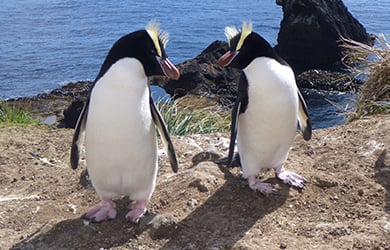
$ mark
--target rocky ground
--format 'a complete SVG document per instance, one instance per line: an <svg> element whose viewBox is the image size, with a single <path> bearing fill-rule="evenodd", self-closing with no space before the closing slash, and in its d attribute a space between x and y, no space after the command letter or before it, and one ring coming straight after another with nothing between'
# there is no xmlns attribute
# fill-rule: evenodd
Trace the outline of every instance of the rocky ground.
<svg viewBox="0 0 390 250"><path fill-rule="evenodd" d="M160 167L157 186L149 205L149 213L138 226L127 223L125 217L129 200L125 198L117 200L118 214L117 219L99 224L89 224L80 219L81 215L99 202L94 190L79 178L85 164L75 171L69 167L69 147L73 131L42 125L28 126L0 125L0 249L214 249L390 249L390 115L380 115L355 121L351 124L314 131L312 140L306 143L298 133L285 167L304 175L308 180L305 190L299 191L288 187L275 178L272 171L267 172L260 178L276 184L280 194L267 196L251 191L241 176L238 168L228 169L206 160L208 156L227 155L228 134L197 135L173 138L181 168L177 174L172 173L165 155L161 153L159 159Z"/></svg>

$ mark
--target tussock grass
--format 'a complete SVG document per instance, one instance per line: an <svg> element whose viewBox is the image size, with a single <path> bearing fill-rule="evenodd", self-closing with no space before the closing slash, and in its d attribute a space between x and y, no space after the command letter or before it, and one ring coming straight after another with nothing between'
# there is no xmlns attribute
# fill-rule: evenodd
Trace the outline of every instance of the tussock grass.
<svg viewBox="0 0 390 250"><path fill-rule="evenodd" d="M386 36L382 34L383 35L378 36L375 46L371 46L347 39L342 39L343 43L342 46L345 50L345 55L343 59L344 64L357 76L367 76L366 82L364 83L357 99L357 108L355 114L352 118L357 118L363 116L381 113L390 113L390 44L387 39L390 39L389 35Z"/></svg>
<svg viewBox="0 0 390 250"><path fill-rule="evenodd" d="M191 105L187 105L184 100L180 99L178 100L173 100L169 102L157 102L156 106L159 110L167 126L168 131L172 135L205 134L219 132L225 132L229 131L230 125L230 113L217 105L201 107L196 102Z"/></svg>
<svg viewBox="0 0 390 250"><path fill-rule="evenodd" d="M36 122L32 115L29 111L27 106L26 105L22 105L15 103L10 103L2 101L0 101L0 122L4 123L21 124L35 124Z"/></svg>

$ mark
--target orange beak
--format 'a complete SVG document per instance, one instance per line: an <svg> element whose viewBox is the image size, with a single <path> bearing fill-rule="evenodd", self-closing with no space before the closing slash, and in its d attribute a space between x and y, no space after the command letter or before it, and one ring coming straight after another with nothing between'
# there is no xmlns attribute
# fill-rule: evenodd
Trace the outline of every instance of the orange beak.
<svg viewBox="0 0 390 250"><path fill-rule="evenodd" d="M238 54L240 52L236 51L232 52L233 51L229 51L227 52L218 59L218 65L224 67L229 65Z"/></svg>
<svg viewBox="0 0 390 250"><path fill-rule="evenodd" d="M169 78L175 80L179 79L180 75L180 73L178 69L167 59L169 58L164 58L166 59L160 59L159 61L162 69L165 75Z"/></svg>

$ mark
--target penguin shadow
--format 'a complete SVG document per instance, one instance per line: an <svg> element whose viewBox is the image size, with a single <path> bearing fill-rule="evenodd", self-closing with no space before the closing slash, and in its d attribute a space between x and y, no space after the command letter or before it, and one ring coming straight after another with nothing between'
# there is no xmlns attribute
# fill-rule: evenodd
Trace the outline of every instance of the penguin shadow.
<svg viewBox="0 0 390 250"><path fill-rule="evenodd" d="M130 202L128 198L123 198L116 201L118 213L116 219L99 223L90 223L78 217L78 218L66 220L55 223L49 221L43 225L20 242L14 245L11 249L109 249L113 247L124 245L142 233L137 225L128 223L125 218Z"/></svg>
<svg viewBox="0 0 390 250"><path fill-rule="evenodd" d="M387 151L387 149L384 149L378 156L377 160L376 160L374 165L375 173L374 177L377 183L378 183L383 186L386 190L387 194L386 195L386 201L385 210L389 215L390 213L390 181L389 183L390 177L390 170L389 172L390 166L390 156Z"/></svg>
<svg viewBox="0 0 390 250"><path fill-rule="evenodd" d="M247 181L231 173L227 167L218 164L218 166L223 173L226 181L220 188L201 205L178 223L178 229L170 239L161 249L230 249L242 238L246 235L257 222L283 205L289 195L290 187L284 184L277 178L270 178L263 180L278 186L279 193L266 196L249 188Z"/></svg>

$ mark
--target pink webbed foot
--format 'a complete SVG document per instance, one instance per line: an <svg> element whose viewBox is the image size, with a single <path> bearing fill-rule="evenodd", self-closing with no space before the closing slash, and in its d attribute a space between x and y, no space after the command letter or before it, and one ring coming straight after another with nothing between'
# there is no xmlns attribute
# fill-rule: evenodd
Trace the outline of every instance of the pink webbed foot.
<svg viewBox="0 0 390 250"><path fill-rule="evenodd" d="M282 166L281 166L275 169L276 173L276 176L286 184L291 185L289 186L295 187L303 190L306 179L298 174L294 173L295 172L288 171Z"/></svg>
<svg viewBox="0 0 390 250"><path fill-rule="evenodd" d="M88 220L92 222L100 222L108 220L115 219L117 213L116 208L116 204L110 199L102 199L101 204L93 208L83 215L82 218Z"/></svg>
<svg viewBox="0 0 390 250"><path fill-rule="evenodd" d="M143 217L147 210L146 207L146 201L136 201L135 203L130 206L131 211L127 213L126 218L129 222L135 223L138 224L140 219Z"/></svg>
<svg viewBox="0 0 390 250"><path fill-rule="evenodd" d="M256 191L260 191L262 193L266 195L270 194L277 193L277 191L272 183L260 182L256 177L255 175L252 175L248 177L248 180L249 186L252 190Z"/></svg>

